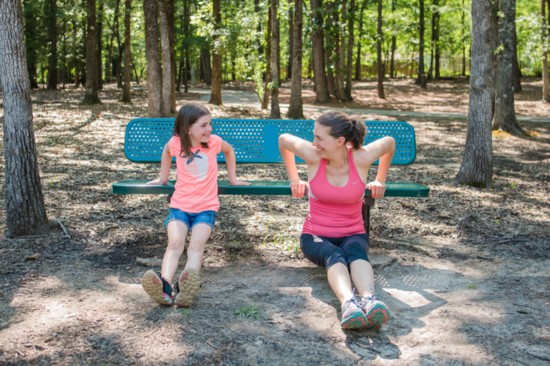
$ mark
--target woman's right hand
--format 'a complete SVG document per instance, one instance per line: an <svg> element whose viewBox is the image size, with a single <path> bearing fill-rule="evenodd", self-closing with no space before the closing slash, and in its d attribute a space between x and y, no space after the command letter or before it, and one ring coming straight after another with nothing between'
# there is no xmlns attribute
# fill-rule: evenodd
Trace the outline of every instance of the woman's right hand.
<svg viewBox="0 0 550 366"><path fill-rule="evenodd" d="M167 185L168 181L169 180L164 181L159 178L156 179L151 181L150 181L145 184L150 185Z"/></svg>
<svg viewBox="0 0 550 366"><path fill-rule="evenodd" d="M300 198L304 196L305 193L308 188L308 183L304 181L300 180L296 180L294 181L290 181L290 185L292 196L292 197L296 198Z"/></svg>

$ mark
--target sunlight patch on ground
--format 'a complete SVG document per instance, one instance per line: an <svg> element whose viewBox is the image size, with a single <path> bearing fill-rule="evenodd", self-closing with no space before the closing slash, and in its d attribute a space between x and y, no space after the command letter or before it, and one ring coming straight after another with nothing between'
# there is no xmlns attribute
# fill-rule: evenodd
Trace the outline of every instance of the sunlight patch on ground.
<svg viewBox="0 0 550 366"><path fill-rule="evenodd" d="M393 288L383 288L383 290L398 300L411 307L411 308L415 308L423 306L431 303L431 301L427 299L416 291L401 290Z"/></svg>

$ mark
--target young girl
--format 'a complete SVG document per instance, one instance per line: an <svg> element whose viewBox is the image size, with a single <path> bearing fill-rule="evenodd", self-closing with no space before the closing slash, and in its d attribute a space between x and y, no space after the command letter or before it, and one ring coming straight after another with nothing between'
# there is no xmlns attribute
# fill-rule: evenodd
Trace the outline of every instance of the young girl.
<svg viewBox="0 0 550 366"><path fill-rule="evenodd" d="M184 105L179 109L174 126L173 136L164 147L161 160L160 177L147 183L167 185L172 157L176 156L176 167L177 179L174 193L170 201L170 211L164 223L167 229L168 245L162 263L161 272L147 271L142 278L142 286L154 301L162 305L170 305L175 304L179 307L190 307L200 287L200 272L205 244L213 230L219 206L217 178L218 173L217 156L221 151L225 154L229 183L233 185L247 185L251 183L236 180L236 159L232 146L217 136L212 134L212 125L210 112L200 104L190 103ZM183 270L174 284L172 280L177 269L180 257L183 253L188 232L191 232L187 253L187 261Z"/></svg>
<svg viewBox="0 0 550 366"><path fill-rule="evenodd" d="M314 140L310 142L289 134L282 134L279 139L279 147L288 173L293 197L302 197L307 187L309 199L309 212L305 221L300 239L301 248L306 258L318 265L326 268L329 284L340 302L342 316L341 325L343 329L364 328L378 328L389 320L390 313L386 305L374 296L374 273L368 259L368 237L365 231L361 211L365 188L370 190L373 198L380 198L384 196L386 178L395 150L395 140L391 137L385 137L362 147L366 131L364 123L339 112L326 112L320 116L314 125ZM307 163L309 184L299 179L294 157L296 154ZM379 164L376 180L366 185L367 175L371 164L379 158ZM357 291L357 296L353 292L352 281Z"/></svg>

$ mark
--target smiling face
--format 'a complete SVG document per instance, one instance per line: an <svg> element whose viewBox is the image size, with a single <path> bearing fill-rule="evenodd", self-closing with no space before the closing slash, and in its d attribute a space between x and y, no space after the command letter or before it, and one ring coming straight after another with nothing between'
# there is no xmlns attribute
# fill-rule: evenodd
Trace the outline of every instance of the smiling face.
<svg viewBox="0 0 550 366"><path fill-rule="evenodd" d="M198 118L189 128L189 136L191 141L191 145L194 147L200 146L200 144L204 143L208 143L211 135L212 129L212 120L211 115L205 115Z"/></svg>
<svg viewBox="0 0 550 366"><path fill-rule="evenodd" d="M314 134L313 145L316 149L318 155L323 158L326 158L330 156L340 149L343 146L345 146L345 137L340 137L336 138L330 135L330 127L321 124L316 122L314 125L313 134Z"/></svg>

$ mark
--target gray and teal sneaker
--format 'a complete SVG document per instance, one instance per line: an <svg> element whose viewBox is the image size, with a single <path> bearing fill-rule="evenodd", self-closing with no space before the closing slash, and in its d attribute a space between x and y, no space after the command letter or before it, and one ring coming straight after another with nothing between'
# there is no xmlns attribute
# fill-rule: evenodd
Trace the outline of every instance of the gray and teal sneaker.
<svg viewBox="0 0 550 366"><path fill-rule="evenodd" d="M149 270L143 275L141 283L143 288L148 295L156 302L161 305L173 305L172 292L172 286L161 276L160 272L154 272L153 270Z"/></svg>
<svg viewBox="0 0 550 366"><path fill-rule="evenodd" d="M361 307L357 302L356 298L351 298L342 304L342 316L341 327L344 329L358 329L366 327L368 323L368 321Z"/></svg>
<svg viewBox="0 0 550 366"><path fill-rule="evenodd" d="M380 329L382 325L388 322L391 318L391 314L386 304L379 300L373 295L368 297L357 296L356 299L357 302L363 310L368 322L366 327L372 329Z"/></svg>

